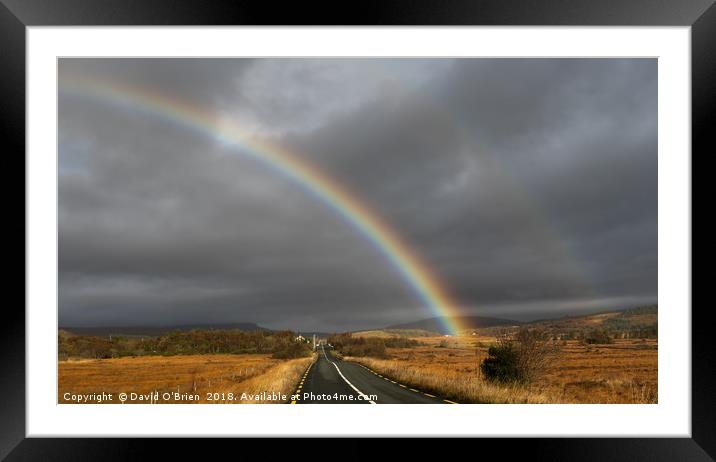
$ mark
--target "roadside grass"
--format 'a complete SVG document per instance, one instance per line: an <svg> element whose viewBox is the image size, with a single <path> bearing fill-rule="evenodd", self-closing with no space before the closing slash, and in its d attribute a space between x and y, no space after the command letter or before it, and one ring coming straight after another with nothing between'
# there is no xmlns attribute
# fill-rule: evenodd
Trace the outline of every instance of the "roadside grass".
<svg viewBox="0 0 716 462"><path fill-rule="evenodd" d="M549 397L543 393L516 386L502 386L489 383L476 377L471 378L460 372L451 372L439 367L430 367L430 365L408 365L396 361L367 358L346 357L345 360L352 361L363 365L383 375L406 385L412 387L450 399L459 403L483 403L487 404L506 403L528 403L532 404L541 403L554 403Z"/></svg>
<svg viewBox="0 0 716 462"><path fill-rule="evenodd" d="M262 393L271 394L272 392L285 395L289 397L294 393L301 377L312 362L317 358L315 354L311 357L291 360L277 365L273 367L263 374L250 379L240 385L240 390L234 391L237 393L245 393L248 395L261 396ZM259 398L239 401L242 404L262 404L266 403L277 404L285 403L283 401L263 400Z"/></svg>

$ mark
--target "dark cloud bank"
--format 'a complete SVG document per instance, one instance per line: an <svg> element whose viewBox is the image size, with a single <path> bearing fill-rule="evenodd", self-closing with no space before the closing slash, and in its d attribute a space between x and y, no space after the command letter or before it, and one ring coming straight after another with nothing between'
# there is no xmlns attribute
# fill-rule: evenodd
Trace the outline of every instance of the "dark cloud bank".
<svg viewBox="0 0 716 462"><path fill-rule="evenodd" d="M514 59L416 60L64 60L60 60L60 89L78 78L111 79L212 109L218 124L229 118L308 159L370 204L417 251L461 303L464 313L530 319L562 312L607 309L657 301L657 65L655 60ZM368 242L320 203L234 148L128 106L115 106L59 92L59 312L61 325L159 325L248 321L275 328L334 330L373 327L432 316Z"/></svg>

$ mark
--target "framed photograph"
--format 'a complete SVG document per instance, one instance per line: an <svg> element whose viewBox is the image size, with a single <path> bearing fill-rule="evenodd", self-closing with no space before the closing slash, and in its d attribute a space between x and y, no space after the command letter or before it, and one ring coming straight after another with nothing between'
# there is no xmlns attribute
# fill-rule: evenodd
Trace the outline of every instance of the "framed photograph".
<svg viewBox="0 0 716 462"><path fill-rule="evenodd" d="M643 0L614 6L590 3L456 2L449 6L384 3L349 16L318 20L313 11L222 3L158 2L142 5L5 1L0 5L4 124L8 157L24 160L25 309L9 308L4 335L3 413L0 455L11 460L148 457L161 448L148 437L477 437L498 450L505 437L515 438L515 448L538 448L551 459L626 460L711 460L716 451L711 350L705 310L692 303L691 195L693 151L712 152L716 13L711 1L669 5ZM182 440L172 440L184 456L203 454ZM347 443L362 457L371 453L360 439Z"/></svg>

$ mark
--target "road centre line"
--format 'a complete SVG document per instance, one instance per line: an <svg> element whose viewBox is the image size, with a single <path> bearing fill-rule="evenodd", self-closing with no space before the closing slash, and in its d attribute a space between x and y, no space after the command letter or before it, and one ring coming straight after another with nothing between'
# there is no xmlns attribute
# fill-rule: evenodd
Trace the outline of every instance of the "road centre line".
<svg viewBox="0 0 716 462"><path fill-rule="evenodd" d="M424 395L432 398L436 398L436 396L413 388L410 388L406 386L379 374L374 371L363 364L357 363L362 367L375 375L400 386L401 387L406 388L414 392L424 394ZM325 348L321 346L325 359L335 366L339 374L343 379L350 386L358 393L363 396L367 396L356 388L352 383L347 380L338 367L335 363L328 358L325 352ZM451 404L460 404L458 403L447 399L443 399L443 402ZM376 404L376 403L370 400L371 404ZM313 364L308 368L310 368Z"/></svg>
<svg viewBox="0 0 716 462"><path fill-rule="evenodd" d="M331 363L336 369L343 380L353 389L360 395L365 398L369 397L368 396L355 387L342 373L338 366L337 367L336 363L328 359L326 353L325 354L325 349L322 345L322 349L325 359ZM372 404L377 404L372 400L367 399L368 402Z"/></svg>

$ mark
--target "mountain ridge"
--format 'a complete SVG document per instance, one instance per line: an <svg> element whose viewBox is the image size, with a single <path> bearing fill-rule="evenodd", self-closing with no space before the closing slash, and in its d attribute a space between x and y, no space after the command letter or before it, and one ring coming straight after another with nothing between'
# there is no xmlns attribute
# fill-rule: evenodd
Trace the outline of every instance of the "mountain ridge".
<svg viewBox="0 0 716 462"><path fill-rule="evenodd" d="M429 318L413 322L407 323L396 324L385 327L384 329L418 329L439 332L442 334L447 334L451 333L444 327L445 323L444 319L449 319L453 322L457 322L458 325L468 329L473 328L479 328L505 326L517 326L525 323L509 319L484 316L458 316L449 318L439 317Z"/></svg>
<svg viewBox="0 0 716 462"><path fill-rule="evenodd" d="M267 331L290 330L309 338L315 333L319 338L327 336L327 332L311 331L304 331L292 329L269 329L252 322L235 322L233 323L218 323L188 324L161 326L70 326L60 325L59 330L62 335L119 336L160 336L174 331L205 330L218 330ZM464 316L450 317L450 322L454 322L466 329L476 329L494 327L529 326L538 326L546 324L559 325L602 315L615 315L621 313L621 318L634 318L648 316L655 317L658 312L658 305L646 305L622 309L598 311L592 313L564 314L550 318L542 318L530 321L519 321L511 319L487 316ZM446 334L452 334L444 326L446 317L433 317L405 323L394 324L369 330L421 330ZM366 331L365 328L354 332Z"/></svg>
<svg viewBox="0 0 716 462"><path fill-rule="evenodd" d="M60 330L77 335L106 336L110 335L135 336L154 336L163 335L175 331L188 331L196 329L205 330L230 330L253 331L259 330L266 331L270 330L255 323L247 322L240 322L238 323L216 323L194 324L187 324L160 326L64 326L60 326Z"/></svg>

